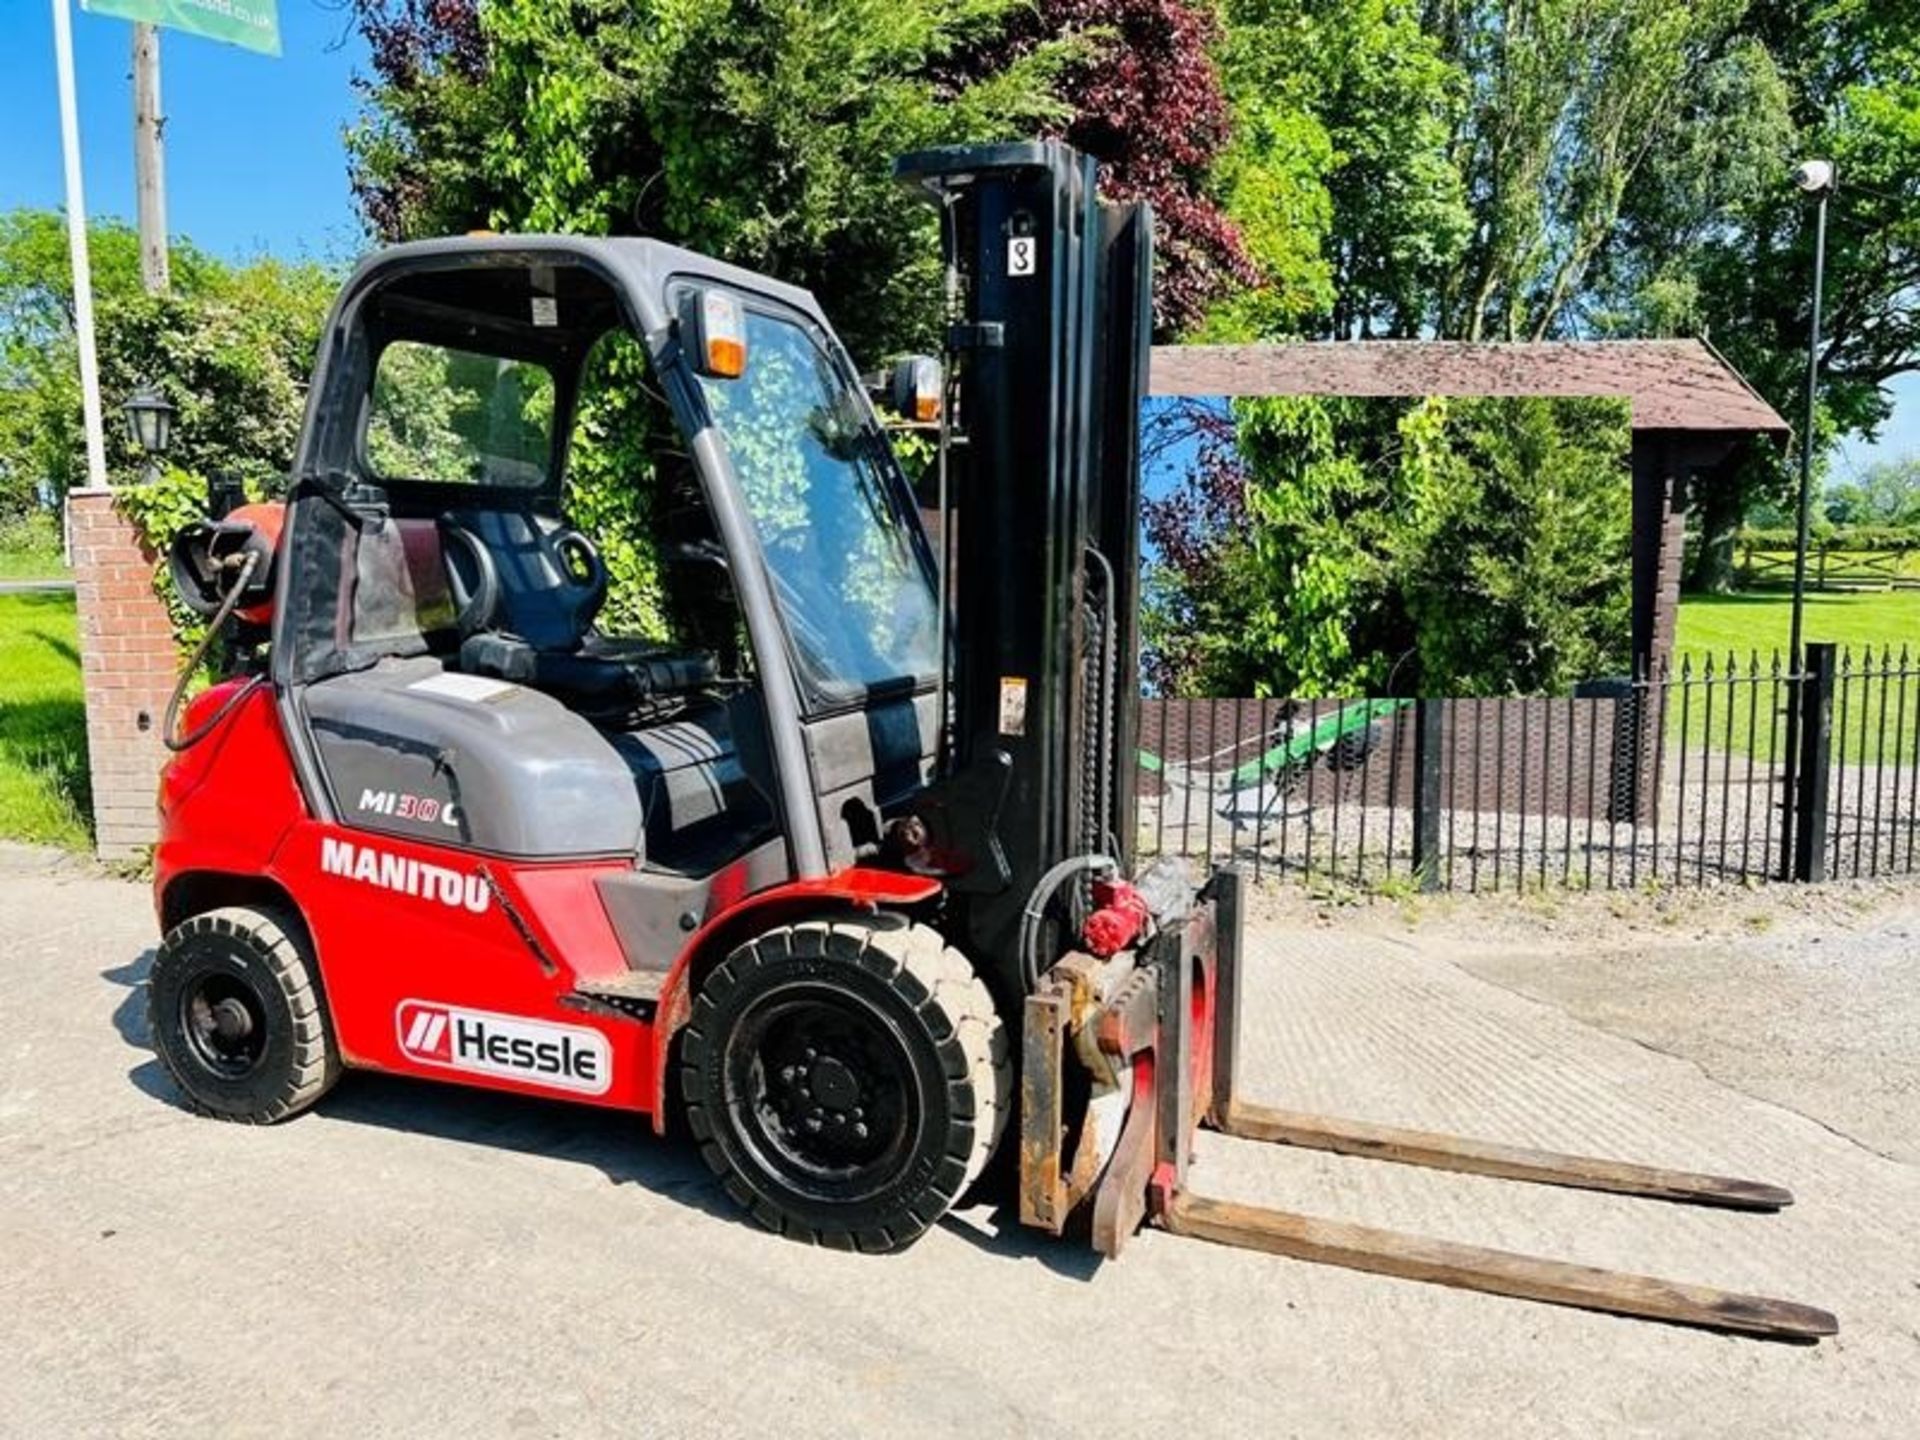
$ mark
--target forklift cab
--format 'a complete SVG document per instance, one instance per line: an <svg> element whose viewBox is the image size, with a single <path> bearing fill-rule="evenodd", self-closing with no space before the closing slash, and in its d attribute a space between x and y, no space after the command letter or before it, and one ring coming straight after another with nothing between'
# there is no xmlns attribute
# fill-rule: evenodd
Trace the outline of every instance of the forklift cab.
<svg viewBox="0 0 1920 1440"><path fill-rule="evenodd" d="M728 867L746 866L753 889L846 866L878 840L884 818L928 780L933 759L939 627L931 555L907 486L845 353L806 293L653 241L558 238L436 241L391 249L365 264L342 293L316 379L287 523L271 654L284 728L310 808L339 824L519 860L629 859L635 876L606 898L631 956L681 932L666 918L705 914L704 893Z"/></svg>

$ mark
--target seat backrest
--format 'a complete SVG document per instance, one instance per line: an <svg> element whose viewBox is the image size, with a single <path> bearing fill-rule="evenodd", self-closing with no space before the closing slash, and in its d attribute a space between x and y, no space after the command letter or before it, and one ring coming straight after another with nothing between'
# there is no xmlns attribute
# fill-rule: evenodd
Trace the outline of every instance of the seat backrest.
<svg viewBox="0 0 1920 1440"><path fill-rule="evenodd" d="M560 523L525 509L488 509L458 512L452 517L486 546L494 561L502 593L494 623L539 650L571 651L579 647L599 607L599 598L568 575L549 537Z"/></svg>

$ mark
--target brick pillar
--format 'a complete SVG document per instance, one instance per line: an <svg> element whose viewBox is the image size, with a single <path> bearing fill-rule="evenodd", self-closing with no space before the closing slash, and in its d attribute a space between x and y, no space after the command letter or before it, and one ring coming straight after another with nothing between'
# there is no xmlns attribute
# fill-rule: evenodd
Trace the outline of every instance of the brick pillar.
<svg viewBox="0 0 1920 1440"><path fill-rule="evenodd" d="M97 853L104 859L130 858L157 839L156 784L166 753L159 737L165 709L180 663L168 613L153 584L158 558L114 502L112 490L88 488L71 491L69 502Z"/></svg>

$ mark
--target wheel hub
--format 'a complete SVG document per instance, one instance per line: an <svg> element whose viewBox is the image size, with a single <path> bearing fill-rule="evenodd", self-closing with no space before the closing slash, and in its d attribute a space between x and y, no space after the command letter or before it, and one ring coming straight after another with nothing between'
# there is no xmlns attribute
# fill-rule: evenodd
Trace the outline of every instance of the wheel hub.
<svg viewBox="0 0 1920 1440"><path fill-rule="evenodd" d="M842 999L810 996L779 999L746 1020L736 1034L733 1064L739 1065L745 1119L757 1147L774 1166L805 1185L861 1190L881 1180L908 1140L917 1107L909 1100L904 1056L879 1017Z"/></svg>
<svg viewBox="0 0 1920 1440"><path fill-rule="evenodd" d="M263 1003L243 982L230 974L212 973L185 987L182 993L183 1028L194 1058L212 1074L228 1080L244 1077L260 1062L265 1050L266 1027Z"/></svg>
<svg viewBox="0 0 1920 1440"><path fill-rule="evenodd" d="M250 1036L254 1028L252 1018L242 1002L233 998L226 998L211 1007L214 1036L222 1043L231 1044Z"/></svg>
<svg viewBox="0 0 1920 1440"><path fill-rule="evenodd" d="M814 1097L822 1106L835 1111L845 1111L851 1109L859 1097L859 1084L847 1066L834 1056L822 1056L811 1069L810 1084Z"/></svg>

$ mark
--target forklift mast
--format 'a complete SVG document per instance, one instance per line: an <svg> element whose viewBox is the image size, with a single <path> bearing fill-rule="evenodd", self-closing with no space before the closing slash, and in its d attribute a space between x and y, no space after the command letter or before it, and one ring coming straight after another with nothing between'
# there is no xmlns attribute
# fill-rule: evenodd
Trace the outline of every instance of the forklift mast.
<svg viewBox="0 0 1920 1440"><path fill-rule="evenodd" d="M972 955L1012 958L1023 912L1050 868L1075 856L1105 854L1128 872L1133 850L1139 596L1138 414L1151 349L1152 216L1145 203L1111 203L1097 196L1095 163L1056 141L925 150L901 158L895 175L924 190L940 209L953 308L947 340L954 432L939 532L952 619L952 679L947 708L948 762L928 819L942 843L966 856L971 867L952 881ZM1018 982L995 974L1004 995Z"/></svg>

